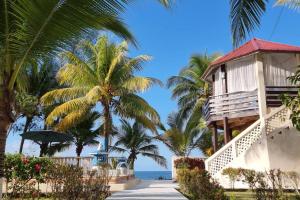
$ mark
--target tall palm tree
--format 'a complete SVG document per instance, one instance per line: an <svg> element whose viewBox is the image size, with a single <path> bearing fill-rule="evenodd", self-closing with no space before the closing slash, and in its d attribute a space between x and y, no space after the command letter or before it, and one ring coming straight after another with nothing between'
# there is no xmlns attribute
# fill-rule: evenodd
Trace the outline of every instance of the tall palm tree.
<svg viewBox="0 0 300 200"><path fill-rule="evenodd" d="M233 42L234 47L238 47L246 38L251 32L260 26L261 17L266 11L266 5L268 2L268 0L230 0L230 19ZM298 0L274 0L275 5L286 6L294 9L300 7L300 4Z"/></svg>
<svg viewBox="0 0 300 200"><path fill-rule="evenodd" d="M16 119L17 115L15 107L16 103L15 98L16 91L22 89L21 77L26 65L33 60L38 60L44 57L53 55L56 51L69 45L82 34L97 29L107 29L127 39L133 40L133 37L120 20L118 14L124 10L124 0L111 0L107 1L93 0L43 0L45 1L33 0L28 1L20 0L0 0L0 75L0 178L3 178L3 165L7 133L10 126Z"/></svg>
<svg viewBox="0 0 300 200"><path fill-rule="evenodd" d="M202 81L202 76L204 72L213 60L214 60L220 55L216 54L209 55L205 54L200 54L191 56L188 66L181 70L178 76L173 76L168 79L167 86L172 89L172 98L178 100L179 112L179 118L185 120L190 118L189 125L191 129L196 126L201 122L202 112L202 107L207 98L211 95L211 89L207 82Z"/></svg>
<svg viewBox="0 0 300 200"><path fill-rule="evenodd" d="M94 45L89 41L82 41L78 47L81 53L77 55L71 52L65 52L61 55L68 61L57 73L57 80L64 88L54 90L49 92L42 97L42 102L46 105L50 105L57 102L64 102L53 110L47 118L47 123L51 125L59 117L63 117L56 127L59 130L65 130L69 127L72 127L76 122L97 105L99 105L101 116L100 120L103 120L103 131L101 135L105 136L105 150L108 151L109 137L113 130L112 114L127 118L134 118L140 120L145 126L154 130L153 122L159 122L159 115L145 100L137 95L138 92L142 92L148 89L154 84L160 84L159 80L149 77L135 76L134 72L142 69L142 64L149 60L149 56L143 55L132 58L127 56L128 51L127 42L123 42L119 44L111 43L106 36L101 36Z"/></svg>
<svg viewBox="0 0 300 200"><path fill-rule="evenodd" d="M169 129L165 130L164 134L161 136L162 140L176 156L181 156L186 157L190 155L191 151L197 147L198 147L201 136L205 129L201 129L199 125L189 129L188 125L190 122L182 118L179 114L180 113L171 113L168 118L168 121Z"/></svg>
<svg viewBox="0 0 300 200"><path fill-rule="evenodd" d="M125 152L129 154L127 161L130 167L130 169L134 169L134 164L137 159L137 156L140 155L151 158L161 166L166 167L166 160L163 156L159 155L158 148L157 146L153 144L153 138L146 134L146 130L143 125L136 121L131 125L127 120L121 120L121 125L116 143L111 147L110 151Z"/></svg>

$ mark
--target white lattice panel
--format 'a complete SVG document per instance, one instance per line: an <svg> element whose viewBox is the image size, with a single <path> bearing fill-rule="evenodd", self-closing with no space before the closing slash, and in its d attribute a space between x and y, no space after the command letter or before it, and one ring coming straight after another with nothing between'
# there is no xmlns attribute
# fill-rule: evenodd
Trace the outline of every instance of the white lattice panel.
<svg viewBox="0 0 300 200"><path fill-rule="evenodd" d="M280 110L273 115L268 118L265 123L266 123L266 133L268 134L275 130L275 129L280 127L282 124L288 120L289 120L288 112L288 108L284 108Z"/></svg>
<svg viewBox="0 0 300 200"><path fill-rule="evenodd" d="M253 129L242 137L237 140L236 143L236 152L237 156L238 156L244 152L252 146L257 140L261 138L262 135L261 126L260 124Z"/></svg>
<svg viewBox="0 0 300 200"><path fill-rule="evenodd" d="M220 171L222 169L229 163L233 160L233 151L232 146L230 146L227 148L221 153L211 161L210 160L209 167L209 172L213 175Z"/></svg>
<svg viewBox="0 0 300 200"><path fill-rule="evenodd" d="M255 122L258 124L253 124L253 128L247 131L247 129L243 132L236 138L229 143L221 149L208 160L208 171L213 175L219 172L224 168L237 157L240 156L247 150L257 141L261 138L263 133L263 129L265 128L267 134L282 126L283 123L289 120L289 112L287 108L282 107L278 110L271 113L265 120L265 127L262 127L262 125L259 121Z"/></svg>

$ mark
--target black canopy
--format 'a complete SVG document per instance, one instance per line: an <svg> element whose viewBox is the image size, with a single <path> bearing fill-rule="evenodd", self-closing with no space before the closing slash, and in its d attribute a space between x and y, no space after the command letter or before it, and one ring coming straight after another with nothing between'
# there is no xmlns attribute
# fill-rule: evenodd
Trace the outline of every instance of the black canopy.
<svg viewBox="0 0 300 200"><path fill-rule="evenodd" d="M31 131L21 134L24 140L25 139L31 140L35 142L47 143L58 142L68 142L73 140L73 137L69 134L56 132L51 130L41 130L39 131Z"/></svg>

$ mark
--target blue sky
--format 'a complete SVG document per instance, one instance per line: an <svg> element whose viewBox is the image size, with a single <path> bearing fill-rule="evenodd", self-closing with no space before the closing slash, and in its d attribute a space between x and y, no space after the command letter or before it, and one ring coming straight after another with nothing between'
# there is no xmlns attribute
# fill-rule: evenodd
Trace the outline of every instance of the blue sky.
<svg viewBox="0 0 300 200"><path fill-rule="evenodd" d="M229 17L229 0L225 1L217 0L177 0L172 9L166 10L154 0L137 0L129 6L127 10L123 15L123 19L135 36L139 44L138 49L131 47L131 55L147 54L152 56L154 59L145 65L145 69L142 74L160 79L165 83L169 76L178 74L181 68L186 65L190 56L196 53L211 53L216 52L225 53L232 50L232 44L230 32ZM278 7L273 7L271 0L266 15L264 15L260 29L252 34L253 37L300 46L300 13L286 8ZM155 87L142 95L151 105L157 109L161 116L162 121L165 122L169 113L176 110L176 101L172 100L170 91L165 88ZM146 158L139 157L136 163L136 170L166 170L156 165L153 161ZM17 133L9 135L6 150L9 152L15 152L19 149L20 138ZM30 142L25 142L25 153L38 155L38 148ZM172 155L164 145L159 144L161 154L167 158L169 166ZM74 147L60 154L61 155L75 155ZM86 148L82 155L88 155L88 153L95 150L95 148ZM201 152L195 151L193 156L201 156Z"/></svg>

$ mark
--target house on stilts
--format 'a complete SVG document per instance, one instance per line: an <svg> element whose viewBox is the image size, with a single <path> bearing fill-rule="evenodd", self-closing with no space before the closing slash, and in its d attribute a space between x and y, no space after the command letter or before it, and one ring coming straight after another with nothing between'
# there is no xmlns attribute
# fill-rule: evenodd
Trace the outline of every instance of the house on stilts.
<svg viewBox="0 0 300 200"><path fill-rule="evenodd" d="M216 179L225 187L229 187L229 183L226 177L222 176L222 170L229 167L253 169L259 171L264 171L272 169L280 169L284 171L295 171L300 173L300 133L293 127L289 118L289 110L282 103L280 99L281 94L297 95L299 87L292 84L287 78L294 74L300 64L300 47L293 46L266 41L258 39L253 39L237 49L218 59L213 62L203 75L203 79L212 85L212 94L204 105L203 110L208 127L212 130L213 135L213 139L214 154L205 161L206 168L211 174ZM218 136L220 132L224 133L224 147L218 148ZM241 131L239 135L233 138L231 132L235 130Z"/></svg>

